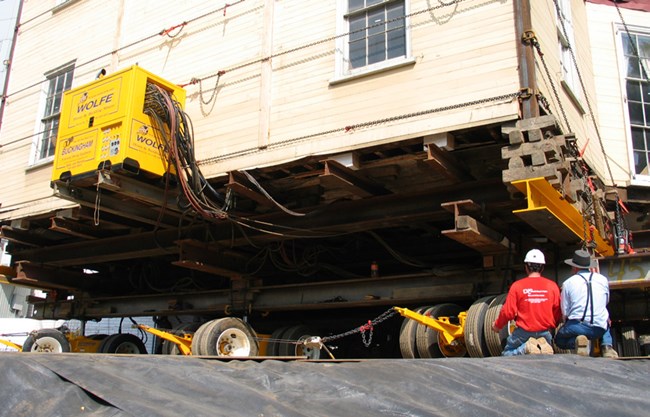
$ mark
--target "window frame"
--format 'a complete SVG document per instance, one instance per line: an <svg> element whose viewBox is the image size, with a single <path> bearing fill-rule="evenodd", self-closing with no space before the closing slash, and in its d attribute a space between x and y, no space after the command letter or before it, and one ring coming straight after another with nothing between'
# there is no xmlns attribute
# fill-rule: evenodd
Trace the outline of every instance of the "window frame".
<svg viewBox="0 0 650 417"><path fill-rule="evenodd" d="M412 57L411 50L411 37L409 13L409 2L406 0L385 0L382 2L359 10L355 10L352 14L348 12L348 0L337 0L336 54L335 73L334 78L330 80L330 84L334 84L345 81L378 73L397 68L414 64L416 60ZM404 21L404 36L405 52L403 56L386 59L381 61L356 68L351 68L349 62L350 53L349 46L350 37L349 20L350 15L361 13L366 13L375 9L383 8L392 3L403 3L405 16Z"/></svg>
<svg viewBox="0 0 650 417"><path fill-rule="evenodd" d="M558 47L561 81L561 85L565 91L581 113L585 115L584 106L582 105L583 95L580 85L578 72L576 68L577 64L574 60L576 58L576 50L575 35L573 31L573 21L571 4L571 0L557 0L556 17L556 26L558 41Z"/></svg>
<svg viewBox="0 0 650 417"><path fill-rule="evenodd" d="M627 85L628 80L631 80L643 82L643 73L638 78L632 77L628 77L628 62L624 45L624 38L628 36L628 29L630 34L643 36L650 39L650 26L644 27L627 25L627 29L620 24L615 24L617 53L620 71L620 86L622 94L625 134L628 151L629 166L631 181L631 185L642 185L646 186L650 185L650 143L650 111L646 111L645 124L642 126L632 122L630 112ZM637 126L645 130L645 149L648 160L646 165L648 172L647 174L636 174L635 149L632 129ZM650 58L648 58L645 70L647 75L650 76ZM650 108L650 99L648 103L640 102ZM650 80L647 87L650 91Z"/></svg>
<svg viewBox="0 0 650 417"><path fill-rule="evenodd" d="M29 163L30 166L37 166L51 162L54 158L56 138L58 131L58 123L60 118L63 95L64 92L72 88L75 66L75 60L45 73L46 81L42 84L41 95L41 102L39 106L39 117L36 122L36 126ZM56 84L62 75L64 76L62 89L59 94L56 91ZM52 146L52 151L50 155L49 151L43 156L43 149L47 141L48 149ZM45 135L52 131L51 124L56 124L56 129L45 139ZM55 104L58 98L58 109Z"/></svg>

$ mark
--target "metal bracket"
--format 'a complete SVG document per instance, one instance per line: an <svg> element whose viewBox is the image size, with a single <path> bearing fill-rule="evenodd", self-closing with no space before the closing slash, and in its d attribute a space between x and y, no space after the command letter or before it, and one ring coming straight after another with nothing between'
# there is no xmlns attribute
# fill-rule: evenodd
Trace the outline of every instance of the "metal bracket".
<svg viewBox="0 0 650 417"><path fill-rule="evenodd" d="M537 39L534 31L530 30L528 31L524 31L524 32L522 35L522 42L525 44L530 44Z"/></svg>
<svg viewBox="0 0 650 417"><path fill-rule="evenodd" d="M534 92L534 91L532 88L528 87L524 87L519 89L519 98L522 99L529 99L533 96Z"/></svg>

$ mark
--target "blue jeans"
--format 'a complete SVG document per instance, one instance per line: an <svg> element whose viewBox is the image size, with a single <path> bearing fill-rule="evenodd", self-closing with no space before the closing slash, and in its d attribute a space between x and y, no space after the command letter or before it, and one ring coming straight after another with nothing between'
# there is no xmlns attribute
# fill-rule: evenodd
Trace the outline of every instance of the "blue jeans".
<svg viewBox="0 0 650 417"><path fill-rule="evenodd" d="M501 356L506 356L525 355L525 344L530 337L535 338L544 337L549 344L552 344L552 336L549 331L529 332L521 328L516 328L508 337L503 351Z"/></svg>
<svg viewBox="0 0 650 417"><path fill-rule="evenodd" d="M609 336L609 343L603 337L603 344L607 344L611 344L612 340L611 335L607 329L601 328L579 320L567 320L558 330L555 337L555 344L562 349L575 349L575 338L580 335L584 335L591 340L601 338L606 332Z"/></svg>

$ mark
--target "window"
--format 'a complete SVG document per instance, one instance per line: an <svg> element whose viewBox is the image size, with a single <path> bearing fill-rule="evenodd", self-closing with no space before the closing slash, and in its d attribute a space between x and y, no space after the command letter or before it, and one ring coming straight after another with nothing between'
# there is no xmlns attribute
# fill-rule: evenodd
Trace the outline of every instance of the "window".
<svg viewBox="0 0 650 417"><path fill-rule="evenodd" d="M339 56L337 75L342 76L348 76L360 73L366 73L373 70L404 64L409 55L408 50L407 13L405 0L339 0L339 9L342 13L342 24L339 28L339 33L347 33L345 37L340 37L337 52Z"/></svg>
<svg viewBox="0 0 650 417"><path fill-rule="evenodd" d="M43 115L41 119L40 130L35 148L33 163L37 163L46 160L54 155L55 146L61 108L63 92L71 89L73 75L74 65L68 65L46 74L47 80L44 91L44 106Z"/></svg>
<svg viewBox="0 0 650 417"><path fill-rule="evenodd" d="M560 57L561 72L563 85L568 89L570 94L572 94L574 99L579 100L581 96L579 80L576 67L571 50L573 47L575 52L575 44L571 11L571 4L570 0L558 0L557 5L557 24L558 42Z"/></svg>
<svg viewBox="0 0 650 417"><path fill-rule="evenodd" d="M636 175L650 176L649 168L650 154L650 82L648 77L650 68L650 34L621 31L625 68L625 83L629 122L631 133L634 167L634 171Z"/></svg>

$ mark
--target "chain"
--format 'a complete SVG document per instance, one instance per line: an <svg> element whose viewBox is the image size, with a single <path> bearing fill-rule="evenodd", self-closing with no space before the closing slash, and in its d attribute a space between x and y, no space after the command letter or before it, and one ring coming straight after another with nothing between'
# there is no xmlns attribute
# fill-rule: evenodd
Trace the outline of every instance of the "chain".
<svg viewBox="0 0 650 417"><path fill-rule="evenodd" d="M554 97L557 102L564 121L566 125L568 132L571 132L571 128L565 111L561 101L560 96L544 57L544 53L541 51L541 47L539 43L536 38L532 38L531 43L537 52L545 72L553 93Z"/></svg>
<svg viewBox="0 0 650 417"><path fill-rule="evenodd" d="M369 321L365 324L359 327L337 335L328 336L321 339L323 343L329 342L351 335L358 333L361 333L362 341L366 347L369 347L372 339L374 327L397 314L397 312L392 308L391 308L374 319ZM367 340L365 333L367 330L369 332Z"/></svg>

